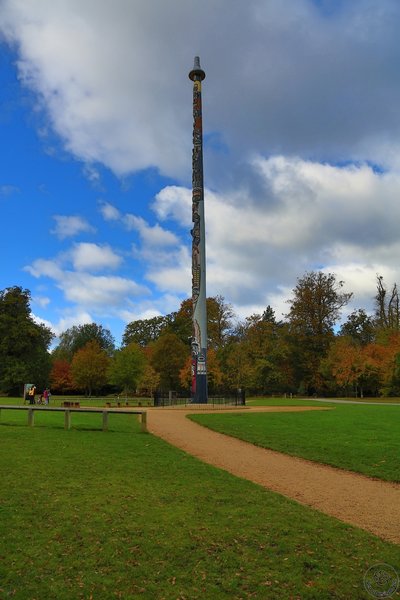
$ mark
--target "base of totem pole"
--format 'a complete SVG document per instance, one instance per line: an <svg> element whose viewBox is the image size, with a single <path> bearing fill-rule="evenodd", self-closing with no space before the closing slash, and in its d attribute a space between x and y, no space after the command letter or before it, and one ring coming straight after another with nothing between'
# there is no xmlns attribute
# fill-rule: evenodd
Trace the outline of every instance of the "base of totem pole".
<svg viewBox="0 0 400 600"><path fill-rule="evenodd" d="M196 390L191 401L196 404L208 404L207 375L205 374L197 374L196 379Z"/></svg>

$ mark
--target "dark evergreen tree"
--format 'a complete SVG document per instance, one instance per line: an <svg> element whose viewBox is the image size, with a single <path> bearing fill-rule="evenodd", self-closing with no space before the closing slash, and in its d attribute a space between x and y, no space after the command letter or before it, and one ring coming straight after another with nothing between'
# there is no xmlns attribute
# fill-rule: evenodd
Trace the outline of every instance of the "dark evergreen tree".
<svg viewBox="0 0 400 600"><path fill-rule="evenodd" d="M12 393L22 393L24 383L35 383L38 390L49 384L49 375L51 367L51 362L48 349L54 336L50 329L42 324L35 322L32 316L30 306L30 294L29 290L16 286L0 291L0 389L5 392Z"/></svg>

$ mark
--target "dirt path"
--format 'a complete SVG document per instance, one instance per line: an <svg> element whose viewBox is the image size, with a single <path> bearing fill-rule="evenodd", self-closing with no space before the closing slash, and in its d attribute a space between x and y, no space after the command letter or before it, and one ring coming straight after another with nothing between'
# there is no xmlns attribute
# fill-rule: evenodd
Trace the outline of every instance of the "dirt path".
<svg viewBox="0 0 400 600"><path fill-rule="evenodd" d="M237 476L247 479L350 524L355 525L389 541L400 544L400 484L388 483L338 469L257 447L249 443L209 430L187 419L186 414L195 412L193 410L165 409L149 409L148 420L149 431L174 445L208 463L223 469ZM310 407L258 407L245 409L254 412L285 412L310 410ZM213 412L202 410L198 412Z"/></svg>

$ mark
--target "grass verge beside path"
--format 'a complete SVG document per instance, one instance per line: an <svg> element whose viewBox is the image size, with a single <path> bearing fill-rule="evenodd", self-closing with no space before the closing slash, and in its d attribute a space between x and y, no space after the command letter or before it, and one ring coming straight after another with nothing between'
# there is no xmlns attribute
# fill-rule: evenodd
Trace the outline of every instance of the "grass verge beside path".
<svg viewBox="0 0 400 600"><path fill-rule="evenodd" d="M130 416L112 415L109 432L101 432L96 416L76 414L71 431L65 431L53 413L40 413L34 428L27 427L21 413L3 411L0 427L0 597L20 600L77 599L109 600L113 598L158 600L233 599L251 598L285 600L365 599L369 597L363 586L363 574L375 563L387 563L400 570L400 548L373 536L201 462L155 437L139 433L139 424Z"/></svg>
<svg viewBox="0 0 400 600"><path fill-rule="evenodd" d="M357 405L335 405L331 411L292 413L240 413L203 415L190 415L191 419L212 429L263 447L360 473L388 481L400 481L400 411L398 407Z"/></svg>

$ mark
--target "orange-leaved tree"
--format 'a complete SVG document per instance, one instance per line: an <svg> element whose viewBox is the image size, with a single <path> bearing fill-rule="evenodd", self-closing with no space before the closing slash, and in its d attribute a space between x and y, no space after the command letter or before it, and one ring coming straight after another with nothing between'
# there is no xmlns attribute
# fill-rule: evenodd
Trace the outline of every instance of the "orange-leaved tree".
<svg viewBox="0 0 400 600"><path fill-rule="evenodd" d="M86 393L91 396L94 389L99 389L107 383L107 377L108 367L110 359L97 341L89 341L86 345L74 354L71 365L71 371L73 380L76 386L84 389Z"/></svg>
<svg viewBox="0 0 400 600"><path fill-rule="evenodd" d="M71 372L71 367L70 363L66 360L62 359L57 359L53 361L52 369L50 375L50 381L52 389L58 391L63 394L74 389L74 385Z"/></svg>

